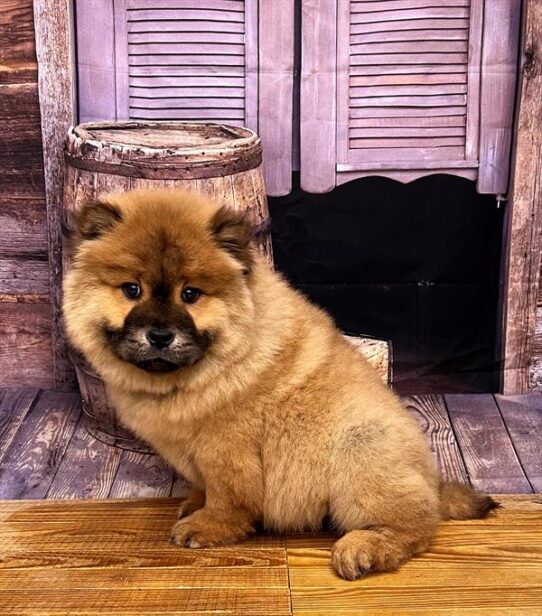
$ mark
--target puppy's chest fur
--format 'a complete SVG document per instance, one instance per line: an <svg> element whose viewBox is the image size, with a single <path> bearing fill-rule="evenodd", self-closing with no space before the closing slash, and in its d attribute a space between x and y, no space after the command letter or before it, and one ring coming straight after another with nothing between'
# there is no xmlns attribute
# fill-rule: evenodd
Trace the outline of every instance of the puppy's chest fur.
<svg viewBox="0 0 542 616"><path fill-rule="evenodd" d="M206 490L211 482L217 482L231 493L239 503L250 507L269 529L317 527L326 512L326 477L319 460L330 445L321 433L321 427L328 423L323 415L314 418L294 400L284 401L265 399L205 410L199 397L198 412L194 414L190 397L182 395L153 400L147 397L113 396L123 422L155 448L173 467L196 487Z"/></svg>

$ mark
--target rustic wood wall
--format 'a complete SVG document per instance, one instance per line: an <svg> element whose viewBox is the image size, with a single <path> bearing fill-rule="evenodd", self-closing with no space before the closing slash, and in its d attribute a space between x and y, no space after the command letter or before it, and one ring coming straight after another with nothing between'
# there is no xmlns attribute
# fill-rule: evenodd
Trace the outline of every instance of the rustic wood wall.
<svg viewBox="0 0 542 616"><path fill-rule="evenodd" d="M49 281L49 267L42 151L32 0L3 0L0 4L0 124L0 360L0 384L5 385L18 383L43 387L52 387L51 312Z"/></svg>
<svg viewBox="0 0 542 616"><path fill-rule="evenodd" d="M542 37L542 3L537 0L525 0L523 7L523 29L518 96L511 182L506 216L504 246L504 289L503 350L504 364L502 384L502 392L506 394L524 393L533 388L533 358L537 355L536 333L539 293L542 241L542 131L540 123L540 115L542 107L542 55L540 45Z"/></svg>

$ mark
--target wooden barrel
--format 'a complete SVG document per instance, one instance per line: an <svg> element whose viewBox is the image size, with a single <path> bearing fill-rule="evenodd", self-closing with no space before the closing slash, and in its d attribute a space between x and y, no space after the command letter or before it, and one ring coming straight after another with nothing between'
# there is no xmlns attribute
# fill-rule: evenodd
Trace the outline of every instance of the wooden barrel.
<svg viewBox="0 0 542 616"><path fill-rule="evenodd" d="M64 221L69 227L70 213L105 193L141 188L172 188L198 191L236 210L243 210L249 219L260 231L257 235L258 246L265 259L272 265L272 251L268 228L268 209L261 167L261 143L257 135L249 129L209 123L161 122L106 122L82 124L69 130L65 147ZM148 451L147 446L139 441L118 422L115 411L108 400L103 383L81 356L72 354L82 396L86 428L97 438L110 444L138 451ZM69 257L64 250L63 268L65 272L69 267Z"/></svg>

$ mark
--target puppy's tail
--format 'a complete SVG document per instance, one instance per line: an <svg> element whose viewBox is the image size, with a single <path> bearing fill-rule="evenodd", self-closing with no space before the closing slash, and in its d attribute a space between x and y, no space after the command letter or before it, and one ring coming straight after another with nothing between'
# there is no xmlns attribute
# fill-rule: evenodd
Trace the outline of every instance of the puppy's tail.
<svg viewBox="0 0 542 616"><path fill-rule="evenodd" d="M440 505L441 517L446 520L462 520L480 518L484 518L491 511L499 507L499 503L493 500L490 496L483 494L477 492L469 486L455 482L442 482L440 488Z"/></svg>

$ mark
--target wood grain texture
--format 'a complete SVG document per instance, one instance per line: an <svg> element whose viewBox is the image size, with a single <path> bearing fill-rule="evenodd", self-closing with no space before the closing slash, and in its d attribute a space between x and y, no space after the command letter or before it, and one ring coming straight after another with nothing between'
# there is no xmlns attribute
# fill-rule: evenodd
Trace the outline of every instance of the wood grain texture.
<svg viewBox="0 0 542 616"><path fill-rule="evenodd" d="M51 366L51 307L49 303L43 303L46 297L34 295L29 297L30 302L6 301L0 303L0 377L2 385L29 385L50 389L53 385ZM11 299L20 297L11 295Z"/></svg>
<svg viewBox="0 0 542 616"><path fill-rule="evenodd" d="M112 498L133 498L170 497L174 481L174 473L171 467L161 458L157 455L147 454L124 450L121 457L120 464L115 479L108 496Z"/></svg>
<svg viewBox="0 0 542 616"><path fill-rule="evenodd" d="M90 435L81 419L69 441L64 446L65 452L59 464L53 480L48 488L46 497L51 499L104 498L108 496L110 491L121 460L122 450L103 443Z"/></svg>
<svg viewBox="0 0 542 616"><path fill-rule="evenodd" d="M3 498L44 498L66 449L67 444L75 428L81 409L76 395L50 392L45 392L40 397L14 438L0 465L0 493Z"/></svg>
<svg viewBox="0 0 542 616"><path fill-rule="evenodd" d="M0 245L0 258L5 256L14 257L41 255L47 258L47 233L45 219L45 199L19 199L5 196L1 201L0 210L0 227L2 231L2 241Z"/></svg>
<svg viewBox="0 0 542 616"><path fill-rule="evenodd" d="M413 614L420 616L467 614L475 615L504 613L516 616L537 613L542 597L540 551L542 547L542 501L539 496L514 498L502 498L504 507L484 521L450 522L441 525L431 546L427 552L404 565L397 573L371 576L354 583L343 581L335 577L329 566L329 559L332 540L310 543L302 536L294 542L291 537L287 537L287 547L293 614L363 614L393 616L400 614Z"/></svg>
<svg viewBox="0 0 542 616"><path fill-rule="evenodd" d="M4 458L15 436L36 400L38 395L38 390L34 388L9 388L0 390L0 461Z"/></svg>
<svg viewBox="0 0 542 616"><path fill-rule="evenodd" d="M80 412L80 407L77 395L51 392L44 392L41 396L16 434L0 465L0 494L2 498L24 498L39 499L44 498L65 451L67 443L75 428Z"/></svg>
<svg viewBox="0 0 542 616"><path fill-rule="evenodd" d="M442 477L449 481L454 480L463 483L469 483L464 461L451 424L443 397L439 395L425 395L423 396L411 396L403 398L403 402L407 408L417 420L427 437L437 461Z"/></svg>
<svg viewBox="0 0 542 616"><path fill-rule="evenodd" d="M542 393L533 393L522 396L509 396L495 395L496 401L515 448L516 452L534 492L542 493Z"/></svg>
<svg viewBox="0 0 542 616"><path fill-rule="evenodd" d="M0 47L0 65L13 64L20 62L35 62L34 32L33 19L32 0L3 0L0 6L0 39L3 43Z"/></svg>
<svg viewBox="0 0 542 616"><path fill-rule="evenodd" d="M337 62L335 53L337 38L337 0L302 0L302 48L300 94L300 177L301 187L304 191L319 193L329 191L335 187L336 141L336 96Z"/></svg>
<svg viewBox="0 0 542 616"><path fill-rule="evenodd" d="M0 85L0 167L3 171L0 175L0 189L5 197L34 198L43 198L44 190L43 164L40 129L40 115L37 84L32 83Z"/></svg>
<svg viewBox="0 0 542 616"><path fill-rule="evenodd" d="M168 495L180 498L185 496L189 487L186 481L174 473L156 456L124 451L95 439L87 430L87 425L79 422L74 432L64 429L55 441L54 448L65 452L62 456L51 451L51 457L55 462L54 477L44 497L48 499L85 499L123 496L133 498ZM484 433L487 423L485 414L473 417L476 429L454 433L441 396L411 396L403 399L403 403L419 422L430 442L444 478L468 482L463 460L455 438L461 447L473 450L472 444L463 441L463 432L470 436L476 432ZM513 407L504 411L513 447L518 454L531 485L539 485L540 463L537 454L540 448L540 433L537 427L540 400L532 396L499 398ZM25 425L36 391L25 388L11 388L0 391L0 460L15 436ZM511 451L505 449L503 459L499 447L490 448L481 448L481 465L490 469L505 465ZM45 415L51 411L46 406L32 413L31 421L33 425L40 422L38 414ZM482 406L487 405L487 396L472 396L471 402L476 405L478 397ZM9 465L18 466L18 456L12 456ZM50 458L43 456L41 465L50 465ZM518 491L525 485L523 475L518 486ZM63 406L65 413L70 413L69 404ZM35 466L31 472L41 473ZM499 470L494 475L500 480ZM474 485L483 488L483 484L478 485L475 480ZM72 398L64 398L71 404ZM62 404L54 411L60 411ZM493 431L490 424L490 438ZM517 416L510 418L512 412ZM474 440L480 440L475 434Z"/></svg>
<svg viewBox="0 0 542 616"><path fill-rule="evenodd" d="M490 394L480 395L444 395L452 425L459 442L471 485L476 488L488 492L513 493L528 493L532 490L519 461L494 399Z"/></svg>
<svg viewBox="0 0 542 616"><path fill-rule="evenodd" d="M534 0L526 0L524 10L524 30L521 48L522 54L519 90L510 196L507 208L507 222L505 227L503 320L502 324L504 365L501 386L502 394L526 393L530 389L529 369L533 354L542 242L542 129L538 120L542 106L542 59L540 41L542 37L542 4Z"/></svg>
<svg viewBox="0 0 542 616"><path fill-rule="evenodd" d="M2 606L5 612L21 615L114 614L131 615L205 613L274 615L289 614L386 614L411 614L436 615L505 613L514 616L534 615L541 598L542 500L537 496L500 499L504 506L485 520L442 524L430 549L401 568L397 573L371 576L353 583L338 579L329 566L332 536L293 535L285 537L257 537L237 545L198 550L181 549L166 542L178 502L173 499L86 501L0 501L0 586Z"/></svg>
<svg viewBox="0 0 542 616"><path fill-rule="evenodd" d="M75 374L67 354L66 338L61 321L61 287L62 271L61 248L61 219L64 166L63 151L67 129L74 121L75 115L73 86L74 82L71 31L71 4L69 0L34 0L34 19L38 68L38 83L40 103L47 219L52 317L51 326L53 360L52 365L55 387L68 392L76 388Z"/></svg>

